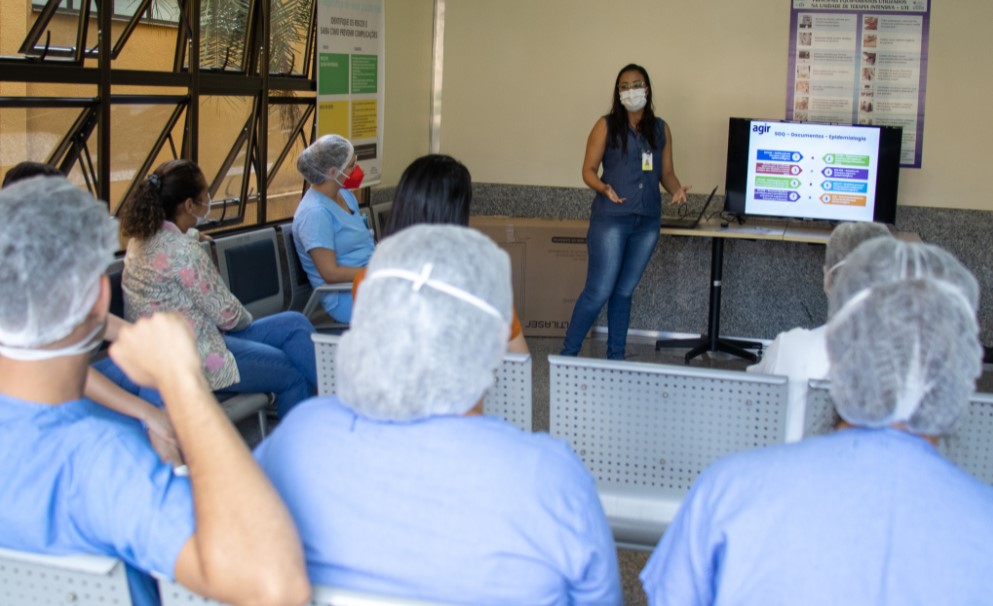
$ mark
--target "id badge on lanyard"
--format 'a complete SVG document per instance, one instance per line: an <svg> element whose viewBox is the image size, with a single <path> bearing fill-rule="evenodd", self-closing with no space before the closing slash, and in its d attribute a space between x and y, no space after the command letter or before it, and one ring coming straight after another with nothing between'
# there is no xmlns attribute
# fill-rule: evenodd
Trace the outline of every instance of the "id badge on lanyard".
<svg viewBox="0 0 993 606"><path fill-rule="evenodd" d="M653 154L650 150L642 153L642 170L646 172L652 171L653 167Z"/></svg>

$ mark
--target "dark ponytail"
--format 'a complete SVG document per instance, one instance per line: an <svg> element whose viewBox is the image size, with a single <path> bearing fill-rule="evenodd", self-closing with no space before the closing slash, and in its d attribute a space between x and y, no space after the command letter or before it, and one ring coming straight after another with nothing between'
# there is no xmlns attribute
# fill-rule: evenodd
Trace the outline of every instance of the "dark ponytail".
<svg viewBox="0 0 993 606"><path fill-rule="evenodd" d="M397 186L389 219L382 238L415 224L443 224L468 225L472 190L470 173L462 163L448 155L430 154L414 160L404 171Z"/></svg>
<svg viewBox="0 0 993 606"><path fill-rule="evenodd" d="M138 186L123 206L119 214L123 236L143 240L152 237L160 228L163 221L175 221L177 210L184 201L190 198L196 200L205 185L203 173L196 163L183 159L169 161L161 165L143 181Z"/></svg>

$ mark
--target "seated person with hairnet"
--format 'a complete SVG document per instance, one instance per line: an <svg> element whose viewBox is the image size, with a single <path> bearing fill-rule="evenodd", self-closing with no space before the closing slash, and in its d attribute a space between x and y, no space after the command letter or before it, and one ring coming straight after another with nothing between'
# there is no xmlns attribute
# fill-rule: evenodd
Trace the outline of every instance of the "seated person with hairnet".
<svg viewBox="0 0 993 606"><path fill-rule="evenodd" d="M350 190L360 187L363 175L351 142L340 135L324 135L316 140L301 153L297 161L297 169L310 186L298 206L293 219L292 230L296 251L302 268L314 289L332 283L350 283L362 267L366 266L374 250L374 243L369 227L359 210L357 198ZM350 321L353 303L350 290L322 295L321 303L326 312L337 321L346 323Z"/></svg>
<svg viewBox="0 0 993 606"><path fill-rule="evenodd" d="M162 459L178 465L182 460L173 428L162 406L161 397L156 391L136 385L118 368L109 356L95 362L88 371L84 391L86 397L113 410L140 420L147 429L151 445ZM57 168L48 164L24 160L5 172L2 184L3 188L23 180L40 176L64 176ZM121 327L127 325L126 321L112 314L108 314L104 340L113 341Z"/></svg>
<svg viewBox="0 0 993 606"><path fill-rule="evenodd" d="M158 604L157 587L143 571L175 579L197 592L229 603L303 604L309 592L299 540L286 509L214 399L202 375L191 328L180 315L158 315L123 329L109 353L136 382L159 388L189 466L189 477L179 477L150 447L138 422L100 406L82 396L90 351L101 342L108 313L110 290L105 271L117 246L117 227L103 205L62 177L38 177L0 190L0 248L6 254L0 266L0 479L0 547L52 555L97 554L118 557L126 563L134 604Z"/></svg>
<svg viewBox="0 0 993 606"><path fill-rule="evenodd" d="M287 504L304 539L311 582L413 598L472 604L620 604L621 594L615 547L590 474L566 444L543 434L525 433L500 419L482 415L482 400L505 353L511 310L510 259L489 238L473 230L455 225L416 225L383 240L373 256L357 300L350 330L342 337L337 356L338 396L313 399L300 405L256 451L256 456Z"/></svg>
<svg viewBox="0 0 993 606"><path fill-rule="evenodd" d="M826 324L812 329L799 327L780 333L764 352L761 361L747 368L748 372L782 375L789 377L789 400L787 418L788 433L795 436L800 435L803 429L803 414L805 409L808 383L810 379L826 379L828 371L828 362L825 342ZM879 237L892 238L890 232L884 225L870 222L850 222L838 224L832 232L826 247L823 271L823 290L827 294L838 273L842 270L848 255L864 242Z"/></svg>
<svg viewBox="0 0 993 606"><path fill-rule="evenodd" d="M982 367L976 315L978 283L959 263L949 264L930 247L877 238L853 252L830 293L832 315L826 333L832 397L839 415L852 427L792 444L737 453L717 462L700 475L640 576L651 604L938 604L975 604L988 602L993 592L993 575L988 574L993 540L993 489L947 461L933 445L937 437L949 432L965 410ZM900 280L901 272L923 260L938 277ZM866 283L866 277L884 267L892 278Z"/></svg>

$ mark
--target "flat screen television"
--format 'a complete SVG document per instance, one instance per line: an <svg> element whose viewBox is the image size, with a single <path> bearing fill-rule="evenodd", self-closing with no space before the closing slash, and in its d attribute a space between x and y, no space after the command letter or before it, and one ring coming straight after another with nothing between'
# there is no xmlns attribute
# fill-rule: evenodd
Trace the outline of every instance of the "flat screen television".
<svg viewBox="0 0 993 606"><path fill-rule="evenodd" d="M730 118L725 193L725 211L740 215L770 216L835 221L873 221L893 224L895 220L902 134L900 127L867 125L827 124Z"/></svg>

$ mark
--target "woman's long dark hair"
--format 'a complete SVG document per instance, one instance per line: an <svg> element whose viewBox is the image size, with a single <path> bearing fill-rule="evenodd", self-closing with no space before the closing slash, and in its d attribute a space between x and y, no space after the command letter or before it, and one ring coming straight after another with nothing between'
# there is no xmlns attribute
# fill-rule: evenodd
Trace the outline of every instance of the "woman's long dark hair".
<svg viewBox="0 0 993 606"><path fill-rule="evenodd" d="M203 173L197 164L189 160L178 159L164 163L138 185L120 211L119 216L123 235L143 240L152 237L160 228L164 220L175 221L178 207L188 198L197 199L205 184Z"/></svg>
<svg viewBox="0 0 993 606"><path fill-rule="evenodd" d="M22 161L10 169L3 178L2 187L6 187L19 181L38 176L65 176L58 168L44 163L32 161Z"/></svg>
<svg viewBox="0 0 993 606"><path fill-rule="evenodd" d="M468 225L472 190L470 173L462 163L448 155L432 154L415 159L404 171L397 186L389 219L383 237L391 235L409 226L419 224L445 224Z"/></svg>
<svg viewBox="0 0 993 606"><path fill-rule="evenodd" d="M647 98L642 117L637 126L637 130L648 142L652 150L656 148L657 142L656 122L653 103L653 90L648 73L643 67L633 63L625 66L618 73L615 79L612 107L606 119L608 128L608 145L613 148L620 146L623 153L627 153L627 134L628 122L627 111L620 100L619 82L622 75L629 71L637 71L642 75L647 91Z"/></svg>

